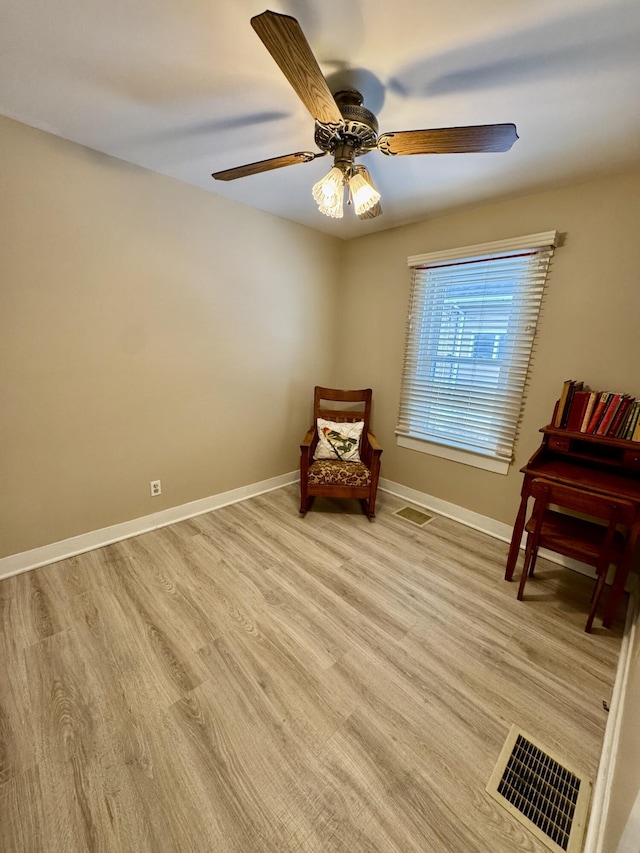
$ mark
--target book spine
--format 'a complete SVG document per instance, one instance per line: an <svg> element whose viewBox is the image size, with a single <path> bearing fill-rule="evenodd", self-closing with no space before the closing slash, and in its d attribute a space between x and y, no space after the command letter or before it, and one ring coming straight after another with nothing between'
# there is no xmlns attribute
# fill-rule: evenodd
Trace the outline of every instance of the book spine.
<svg viewBox="0 0 640 853"><path fill-rule="evenodd" d="M621 438L625 438L628 427L633 416L636 400L631 397L631 402L623 419L619 427L617 432L616 437Z"/></svg>
<svg viewBox="0 0 640 853"><path fill-rule="evenodd" d="M566 427L570 431L579 431L590 395L588 391L584 391L580 390L575 393L568 417Z"/></svg>
<svg viewBox="0 0 640 853"><path fill-rule="evenodd" d="M582 390L583 382L572 381L569 388L563 414L561 419L560 428L567 428L568 419L576 393Z"/></svg>
<svg viewBox="0 0 640 853"><path fill-rule="evenodd" d="M635 402L633 398L630 398L630 402L621 420L615 435L615 437L620 438L624 437L628 423L633 411L633 403Z"/></svg>
<svg viewBox="0 0 640 853"><path fill-rule="evenodd" d="M556 412L553 425L556 429L560 427L564 414L568 395L571 387L575 380L565 380Z"/></svg>
<svg viewBox="0 0 640 853"><path fill-rule="evenodd" d="M630 408L624 423L619 432L618 438L629 439L633 433L634 417L636 410L636 403L634 402Z"/></svg>
<svg viewBox="0 0 640 853"><path fill-rule="evenodd" d="M594 434L598 426L608 402L610 396L610 392L602 392L594 408L593 413L586 430L587 434Z"/></svg>
<svg viewBox="0 0 640 853"><path fill-rule="evenodd" d="M632 414L629 420L625 433L623 437L628 440L631 440L638 422L639 417L640 413L640 402L636 401L632 408Z"/></svg>
<svg viewBox="0 0 640 853"><path fill-rule="evenodd" d="M603 436L607 434L612 421L614 418L621 401L622 395L618 393L611 394L611 396L598 426L595 434Z"/></svg>
<svg viewBox="0 0 640 853"><path fill-rule="evenodd" d="M610 425L607 435L614 437L616 437L625 418L628 410L634 399L628 395L623 395L620 404L613 420Z"/></svg>
<svg viewBox="0 0 640 853"><path fill-rule="evenodd" d="M640 405L639 403L638 414L638 419L635 426L633 433L630 439L635 442L640 442Z"/></svg>
<svg viewBox="0 0 640 853"><path fill-rule="evenodd" d="M589 393L589 398L580 428L580 432L586 432L589 423L592 416L595 405L599 396L599 392L593 391Z"/></svg>

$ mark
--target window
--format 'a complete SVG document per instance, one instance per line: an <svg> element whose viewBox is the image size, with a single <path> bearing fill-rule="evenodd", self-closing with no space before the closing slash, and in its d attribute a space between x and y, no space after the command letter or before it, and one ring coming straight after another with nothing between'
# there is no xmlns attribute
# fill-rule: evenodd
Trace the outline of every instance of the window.
<svg viewBox="0 0 640 853"><path fill-rule="evenodd" d="M555 231L494 243L411 257L407 260L413 271L398 427L397 444L507 474L522 408L527 373L547 271L557 236Z"/></svg>

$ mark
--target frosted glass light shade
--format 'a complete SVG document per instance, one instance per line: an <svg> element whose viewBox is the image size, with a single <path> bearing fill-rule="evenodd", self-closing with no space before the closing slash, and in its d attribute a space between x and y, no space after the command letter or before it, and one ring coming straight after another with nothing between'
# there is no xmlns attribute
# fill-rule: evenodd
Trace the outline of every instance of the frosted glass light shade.
<svg viewBox="0 0 640 853"><path fill-rule="evenodd" d="M344 179L343 172L339 168L334 166L321 180L314 185L312 192L314 198L318 205L319 211L325 215L335 218L341 218L343 214L344 184Z"/></svg>
<svg viewBox="0 0 640 853"><path fill-rule="evenodd" d="M364 168L360 167L352 176L349 180L349 186L357 215L361 215L370 209L379 202L381 195L373 185L368 172Z"/></svg>

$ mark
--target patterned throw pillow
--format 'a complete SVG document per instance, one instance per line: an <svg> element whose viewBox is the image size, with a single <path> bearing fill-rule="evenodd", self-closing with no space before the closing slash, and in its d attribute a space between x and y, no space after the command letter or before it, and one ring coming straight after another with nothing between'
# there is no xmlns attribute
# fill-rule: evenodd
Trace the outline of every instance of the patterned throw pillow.
<svg viewBox="0 0 640 853"><path fill-rule="evenodd" d="M317 423L318 442L314 456L315 460L329 459L354 462L360 462L359 448L365 421L351 422L334 422L318 418Z"/></svg>

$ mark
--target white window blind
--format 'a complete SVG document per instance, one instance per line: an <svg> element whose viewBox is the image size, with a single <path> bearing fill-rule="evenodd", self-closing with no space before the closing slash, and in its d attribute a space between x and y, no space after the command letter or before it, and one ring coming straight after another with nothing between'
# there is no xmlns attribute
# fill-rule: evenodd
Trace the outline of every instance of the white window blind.
<svg viewBox="0 0 640 853"><path fill-rule="evenodd" d="M556 241L556 231L522 238L409 258L409 265L413 269L397 435L439 444L510 463L524 396L525 384L547 271Z"/></svg>

